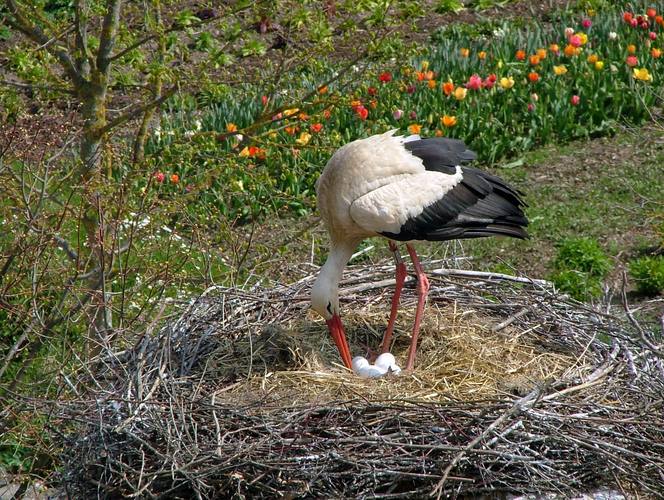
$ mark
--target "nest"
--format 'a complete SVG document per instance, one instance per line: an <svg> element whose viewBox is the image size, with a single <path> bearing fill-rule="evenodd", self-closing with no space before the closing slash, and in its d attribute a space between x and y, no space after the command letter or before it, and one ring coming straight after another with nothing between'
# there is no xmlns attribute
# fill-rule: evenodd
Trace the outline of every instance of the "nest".
<svg viewBox="0 0 664 500"><path fill-rule="evenodd" d="M77 423L67 442L64 478L69 487L83 495L185 498L202 497L367 497L378 498L451 497L508 493L573 493L605 486L629 493L664 495L664 364L646 329L557 295L545 282L504 276L434 270L416 367L412 374L365 380L344 370L323 321L309 313L308 291L314 276L285 287L245 290L212 287L184 311L181 317L154 335L146 336L133 348L98 360L94 404L70 404L66 410ZM378 345L388 318L393 266L370 269L350 268L343 286L342 309L351 349L357 356ZM408 348L416 292L409 278L402 301L393 352L402 363Z"/></svg>

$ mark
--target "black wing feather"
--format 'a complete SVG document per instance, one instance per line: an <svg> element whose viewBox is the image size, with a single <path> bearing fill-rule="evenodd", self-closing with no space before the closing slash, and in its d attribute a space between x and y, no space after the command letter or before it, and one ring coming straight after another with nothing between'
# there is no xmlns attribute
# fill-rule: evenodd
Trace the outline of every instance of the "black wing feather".
<svg viewBox="0 0 664 500"><path fill-rule="evenodd" d="M471 167L462 167L463 178L461 182L445 194L443 198L425 208L421 214L406 221L398 233L383 232L385 236L399 241L420 240L442 241L443 240L475 238L496 235L503 235L523 239L528 237L524 228L529 224L522 210L526 205L523 201L519 192L498 177ZM422 159L426 169L454 175L457 167L476 158L476 154L468 149L461 140L442 138L430 138L405 143L404 146L414 155Z"/></svg>

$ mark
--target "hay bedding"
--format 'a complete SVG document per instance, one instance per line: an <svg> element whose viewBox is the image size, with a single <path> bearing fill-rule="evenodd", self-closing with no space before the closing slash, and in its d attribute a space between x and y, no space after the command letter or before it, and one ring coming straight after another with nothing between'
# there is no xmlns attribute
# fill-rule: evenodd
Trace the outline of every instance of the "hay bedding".
<svg viewBox="0 0 664 500"><path fill-rule="evenodd" d="M659 353L643 347L646 333L614 317L566 300L540 282L434 273L415 373L367 381L344 371L323 322L308 313L308 291L314 275L288 287L246 290L212 288L187 308L179 319L154 336L144 337L134 349L104 358L98 365L95 404L67 407L79 430L69 440L64 475L69 487L83 495L185 498L220 496L251 497L332 497L411 498L429 495L447 497L552 492L566 495L608 485L626 492L664 496L664 367ZM364 354L367 346L378 346L388 316L392 266L371 269L349 268L341 305L353 353ZM411 278L402 301L394 350L397 359L405 359L415 297Z"/></svg>

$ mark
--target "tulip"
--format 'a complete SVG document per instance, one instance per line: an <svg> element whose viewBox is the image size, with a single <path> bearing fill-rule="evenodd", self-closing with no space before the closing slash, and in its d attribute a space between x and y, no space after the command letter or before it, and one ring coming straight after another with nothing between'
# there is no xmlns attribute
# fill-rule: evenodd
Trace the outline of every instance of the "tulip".
<svg viewBox="0 0 664 500"><path fill-rule="evenodd" d="M299 137L295 142L299 145L302 146L306 145L310 140L312 136L308 133L306 132L302 132Z"/></svg>
<svg viewBox="0 0 664 500"><path fill-rule="evenodd" d="M554 65L553 68L554 73L559 76L562 75L566 74L568 70L567 69L565 65Z"/></svg>
<svg viewBox="0 0 664 500"><path fill-rule="evenodd" d="M466 88L472 90L477 90L481 88L482 86L482 79L477 74L473 74L465 85Z"/></svg>
<svg viewBox="0 0 664 500"><path fill-rule="evenodd" d="M500 80L500 84L502 88L506 90L510 89L514 86L515 82L515 80L511 77L502 77Z"/></svg>
<svg viewBox="0 0 664 500"><path fill-rule="evenodd" d="M441 117L441 121L444 126L449 128L454 126L457 124L457 120L456 116L447 115L443 115L445 116Z"/></svg>
<svg viewBox="0 0 664 500"><path fill-rule="evenodd" d="M465 98L467 94L467 89L462 87L457 87L455 90L454 95L456 99L460 101L464 99L466 99Z"/></svg>
<svg viewBox="0 0 664 500"><path fill-rule="evenodd" d="M653 79L652 75L649 72L646 68L633 68L633 75L635 79L643 81L652 81Z"/></svg>

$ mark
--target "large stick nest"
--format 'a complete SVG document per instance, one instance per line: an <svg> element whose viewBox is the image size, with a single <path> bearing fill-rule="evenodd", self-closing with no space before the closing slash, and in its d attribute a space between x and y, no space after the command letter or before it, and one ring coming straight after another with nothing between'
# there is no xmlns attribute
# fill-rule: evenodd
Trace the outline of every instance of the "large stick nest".
<svg viewBox="0 0 664 500"><path fill-rule="evenodd" d="M188 498L217 496L258 497L368 497L471 496L492 492L579 492L602 486L657 496L664 495L664 365L646 330L553 293L545 283L479 275L469 276L434 271L415 373L366 381L343 369L323 322L309 312L309 291L314 275L286 287L247 290L211 288L158 334L145 336L134 348L99 359L91 403L72 403L65 408L76 425L68 441L64 479L82 495ZM369 271L351 267L342 286L342 312L354 356L378 345L388 318L393 267L386 266ZM408 347L415 297L413 279L409 279L401 306L393 352L403 364Z"/></svg>

